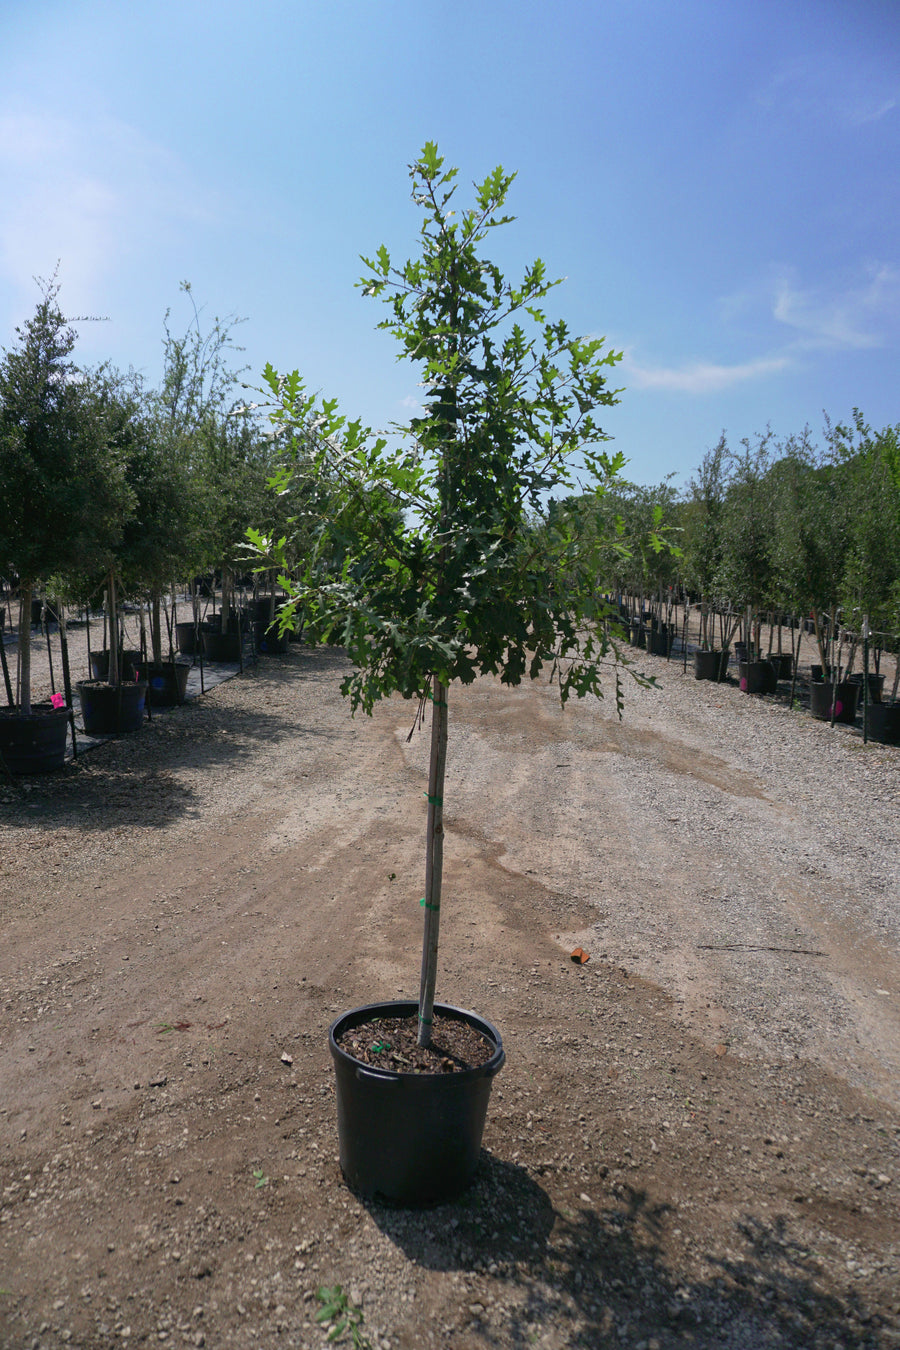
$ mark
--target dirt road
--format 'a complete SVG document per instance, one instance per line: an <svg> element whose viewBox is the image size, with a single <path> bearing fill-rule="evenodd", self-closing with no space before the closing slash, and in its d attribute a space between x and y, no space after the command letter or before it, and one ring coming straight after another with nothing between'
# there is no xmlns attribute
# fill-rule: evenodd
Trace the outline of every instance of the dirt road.
<svg viewBox="0 0 900 1350"><path fill-rule="evenodd" d="M327 1024L348 1006L417 992L427 732L406 741L414 710L397 700L353 721L339 695L342 655L295 648L52 776L0 791L0 1092L0 1346L97 1349L128 1344L321 1346L316 1288L340 1283L364 1313L363 1330L375 1347L590 1346L900 1346L900 766L900 755L728 687L705 686L649 656L662 690L628 690L623 723L605 703L559 708L555 691L539 685L508 692L486 682L452 695L445 894L439 998L485 1013L502 1031L509 1061L495 1084L478 1182L458 1203L415 1215L359 1202L339 1178ZM584 967L568 959L576 942L592 954Z"/></svg>

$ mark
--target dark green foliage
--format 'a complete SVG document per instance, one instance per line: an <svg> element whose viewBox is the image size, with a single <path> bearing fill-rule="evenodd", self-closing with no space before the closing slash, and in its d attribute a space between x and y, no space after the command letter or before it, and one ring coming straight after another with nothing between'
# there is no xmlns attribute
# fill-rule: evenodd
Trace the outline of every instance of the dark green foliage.
<svg viewBox="0 0 900 1350"><path fill-rule="evenodd" d="M756 611L771 606L773 591L773 542L774 520L771 495L767 477L771 464L770 447L773 433L768 431L753 442L743 439L741 451L729 455L729 486L722 512L721 550L716 585L719 595L739 607L747 606Z"/></svg>
<svg viewBox="0 0 900 1350"><path fill-rule="evenodd" d="M479 249L493 231L511 220L501 212L513 177L498 169L475 190L475 203L457 212L451 207L456 169L446 170L435 146L428 143L411 169L412 196L422 215L419 256L395 267L384 245L366 262L363 293L387 301L391 313L380 325L390 331L424 387L423 408L390 444L306 391L299 374L281 378L269 367L265 376L277 402L272 417L284 453L276 490L295 493L304 510L283 535L251 530L250 539L263 563L276 562L292 598L283 619L300 612L308 639L345 645L356 668L343 686L353 705L370 712L376 700L395 692L433 702L426 838L423 958L419 1005L419 1042L429 1043L437 964L449 686L489 674L512 686L549 668L558 678L561 697L602 692L601 662L614 656L606 607L589 564L595 545L579 546L591 510L562 508L556 500L573 497L583 464L584 496L598 502L624 461L596 448L605 437L593 413L617 401L606 375L618 358L600 340L580 341L539 307L552 287L537 260L515 287ZM308 551L302 556L296 542L302 528Z"/></svg>
<svg viewBox="0 0 900 1350"><path fill-rule="evenodd" d="M498 170L475 190L475 205L456 212L450 206L456 175L429 144L411 170L414 200L422 213L420 256L395 268L383 245L366 264L363 293L388 300L391 315L383 321L424 384L424 407L393 444L340 417L334 404L309 396L298 374L285 378L266 372L278 404L273 416L286 448L280 489L303 479L303 490L327 516L315 525L312 550L288 578L310 637L345 644L358 668L346 687L354 706L370 710L375 700L397 690L407 697L423 696L434 676L446 685L490 672L511 685L550 666L559 679L561 696L601 691L599 662L611 651L596 577L572 566L581 520L551 503L576 487L575 455L584 463L589 494L598 502L623 461L596 448L605 436L594 419L595 409L617 401L606 375L618 358L598 340L581 341L538 307L552 287L538 260L515 287L479 247L492 231L510 221L501 211L513 176ZM258 546L284 564L284 549L268 530L253 535Z"/></svg>
<svg viewBox="0 0 900 1350"><path fill-rule="evenodd" d="M106 409L70 359L77 337L57 306L58 286L54 280L47 284L33 317L17 331L18 345L5 352L0 368L0 572L34 582L86 563L101 562L110 543L117 541L128 500L124 456L111 438Z"/></svg>

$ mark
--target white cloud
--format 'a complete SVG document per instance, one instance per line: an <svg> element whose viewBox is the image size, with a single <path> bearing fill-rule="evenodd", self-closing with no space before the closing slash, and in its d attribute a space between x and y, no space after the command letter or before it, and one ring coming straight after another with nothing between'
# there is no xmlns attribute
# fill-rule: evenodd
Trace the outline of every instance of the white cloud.
<svg viewBox="0 0 900 1350"><path fill-rule="evenodd" d="M898 107L898 98L890 97L873 106L869 103L860 103L847 109L845 114L850 122L855 126L878 121Z"/></svg>
<svg viewBox="0 0 900 1350"><path fill-rule="evenodd" d="M876 63L858 58L842 58L826 52L810 52L785 64L773 71L767 83L757 91L755 102L768 113L792 121L798 118L820 120L847 127L859 127L879 121L900 107L900 85L893 73L888 74Z"/></svg>
<svg viewBox="0 0 900 1350"><path fill-rule="evenodd" d="M32 301L34 275L48 276L58 261L65 294L75 303L85 303L120 262L157 247L162 237L175 227L210 214L200 204L200 195L181 160L127 125L107 117L82 123L57 116L0 110L0 180L5 185L0 204L0 279Z"/></svg>
<svg viewBox="0 0 900 1350"><path fill-rule="evenodd" d="M720 321L730 330L735 320L755 319L758 333L762 322L774 319L782 332L788 329L787 340L768 342L769 353L740 362L727 363L698 359L675 365L647 365L636 359L633 348L627 350L620 368L629 387L700 395L716 393L782 372L816 351L861 351L885 345L890 331L896 331L900 308L900 271L890 264L878 263L861 270L853 282L840 287L826 282L816 287L803 287L784 269L763 285L743 289L719 300Z"/></svg>
<svg viewBox="0 0 900 1350"><path fill-rule="evenodd" d="M900 309L900 272L886 263L867 268L867 275L857 283L840 291L829 291L825 286L804 289L794 284L789 276L783 274L776 284L776 293L772 312L775 319L797 333L794 345L807 349L859 350L883 345L885 327L895 323Z"/></svg>
<svg viewBox="0 0 900 1350"><path fill-rule="evenodd" d="M692 394L716 393L750 381L781 372L792 363L787 355L758 358L741 363L730 364L696 361L677 367L650 367L637 364L627 353L621 367L629 388L653 389Z"/></svg>

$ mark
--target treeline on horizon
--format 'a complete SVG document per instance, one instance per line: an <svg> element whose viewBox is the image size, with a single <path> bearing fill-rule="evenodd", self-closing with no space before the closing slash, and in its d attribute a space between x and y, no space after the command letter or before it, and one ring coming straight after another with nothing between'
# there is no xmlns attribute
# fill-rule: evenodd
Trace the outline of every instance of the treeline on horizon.
<svg viewBox="0 0 900 1350"><path fill-rule="evenodd" d="M312 517L329 494L298 475L288 493L269 489L281 455L270 424L245 407L244 371L231 368L237 320L214 321L204 332L197 309L184 334L173 334L166 314L163 339L164 373L157 388L108 365L83 371L71 359L77 336L60 311L56 277L45 284L41 301L0 364L0 460L1 464L0 577L36 585L76 605L95 599L113 570L129 597L151 599L155 612L154 650L159 652L158 602L174 580L215 569L227 584L240 559L248 527L289 535L296 552L324 527ZM571 530L578 540L579 564L591 568L599 590L649 599L675 591L709 610L815 616L817 629L838 623L857 630L865 621L892 646L900 632L900 424L873 431L857 409L849 425L826 421L821 445L808 429L779 440L771 430L731 446L724 432L680 492L669 478L650 488L613 478L602 496L571 497L552 508L542 529Z"/></svg>
<svg viewBox="0 0 900 1350"><path fill-rule="evenodd" d="M587 528L597 552L597 572L612 593L654 600L674 592L709 611L780 613L813 618L818 629L838 623L858 631L865 622L891 646L900 632L900 424L873 431L858 409L849 425L825 421L823 444L816 444L809 428L780 440L770 429L731 448L725 431L681 491L667 478L656 486L611 483L599 505L594 497L569 499L563 510L580 515L579 526ZM659 547L662 528L671 547Z"/></svg>

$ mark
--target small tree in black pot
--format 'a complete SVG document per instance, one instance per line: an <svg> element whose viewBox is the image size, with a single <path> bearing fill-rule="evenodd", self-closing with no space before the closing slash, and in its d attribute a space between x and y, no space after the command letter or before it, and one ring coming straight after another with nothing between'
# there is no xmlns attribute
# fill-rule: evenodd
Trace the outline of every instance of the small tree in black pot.
<svg viewBox="0 0 900 1350"><path fill-rule="evenodd" d="M110 539L116 540L128 494L124 479L124 460L109 436L106 422L89 385L71 360L77 334L59 309L56 276L44 285L34 316L17 330L18 344L5 352L0 368L0 574L18 576L20 604L18 696L13 710L3 715L4 756L23 772L60 765L65 753L65 718L45 756L40 751L48 724L61 718L51 708L32 706L30 644L31 603L37 585L51 576L64 578L70 573L101 562Z"/></svg>
<svg viewBox="0 0 900 1350"><path fill-rule="evenodd" d="M342 1166L351 1183L364 1192L407 1202L437 1199L469 1181L477 1156L491 1076L504 1059L498 1036L484 1020L435 1003L444 831L444 789L450 690L488 674L511 686L549 671L563 698L601 693L601 665L614 666L617 706L622 695L606 605L588 558L581 562L576 514L553 504L577 485L599 497L624 460L596 448L605 438L594 412L617 401L606 380L618 357L599 340L579 340L540 308L551 287L538 260L516 287L478 249L487 236L511 219L502 212L512 177L498 168L476 189L474 203L456 212L451 206L455 175L429 143L411 168L412 196L422 215L420 256L396 267L383 245L366 265L363 293L388 301L390 313L383 323L421 373L424 407L393 448L306 391L299 376L266 375L278 401L273 420L291 437L277 485L283 489L297 472L323 492L318 537L301 567L281 570L295 612L303 616L307 638L344 644L356 668L343 685L353 707L370 711L375 701L396 692L431 710L422 964L418 1004L371 1005L339 1019L330 1037L338 1071ZM460 1022L483 1033L485 1045L466 1072L445 1073L447 1038ZM422 1074L392 1071L399 1045L406 1065L437 1065L427 1076L441 1099L430 1107L415 1086ZM286 542L251 534L263 562L283 562ZM451 1079L469 1096L473 1120L462 1121L448 1094Z"/></svg>

